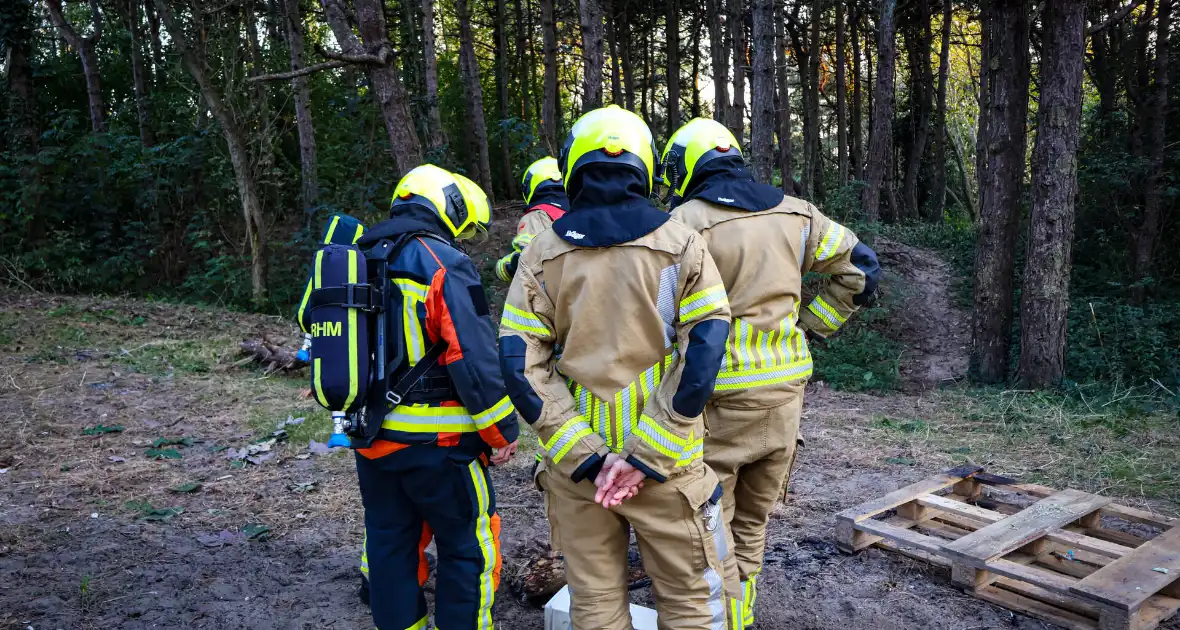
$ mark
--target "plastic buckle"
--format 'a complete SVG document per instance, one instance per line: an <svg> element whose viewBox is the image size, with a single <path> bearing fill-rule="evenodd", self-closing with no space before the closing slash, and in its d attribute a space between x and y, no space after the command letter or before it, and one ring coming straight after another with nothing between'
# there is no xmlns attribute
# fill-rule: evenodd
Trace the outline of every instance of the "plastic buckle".
<svg viewBox="0 0 1180 630"><path fill-rule="evenodd" d="M353 308L368 312L374 310L372 296L373 294L371 285L365 284L344 284L345 294L345 303L340 306L347 308ZM358 293L362 293L363 304L358 298Z"/></svg>
<svg viewBox="0 0 1180 630"><path fill-rule="evenodd" d="M403 396L391 390L386 395L386 400L395 406L400 404L403 400Z"/></svg>

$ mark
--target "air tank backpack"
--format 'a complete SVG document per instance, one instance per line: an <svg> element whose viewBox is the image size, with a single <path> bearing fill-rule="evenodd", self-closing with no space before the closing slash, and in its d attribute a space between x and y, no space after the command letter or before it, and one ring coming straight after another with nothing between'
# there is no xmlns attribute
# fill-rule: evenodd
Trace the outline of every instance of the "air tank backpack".
<svg viewBox="0 0 1180 630"><path fill-rule="evenodd" d="M405 362L405 347L401 311L402 295L391 279L389 265L406 245L416 237L435 238L430 234L406 233L390 239L383 239L365 253L354 244L327 244L317 252L313 265L311 290L307 299L308 329L312 339L310 350L311 384L316 401L332 413L337 434L347 434L352 448L367 448L381 431L382 414L366 412L396 406L442 355L445 344L439 341L411 368L398 370Z"/></svg>

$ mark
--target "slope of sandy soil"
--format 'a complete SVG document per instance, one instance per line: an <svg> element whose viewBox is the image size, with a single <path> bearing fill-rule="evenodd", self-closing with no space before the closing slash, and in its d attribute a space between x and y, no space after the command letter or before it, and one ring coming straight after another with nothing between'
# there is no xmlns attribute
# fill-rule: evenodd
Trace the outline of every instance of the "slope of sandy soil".
<svg viewBox="0 0 1180 630"><path fill-rule="evenodd" d="M238 340L259 335L294 344L294 327L279 318L120 299L28 295L0 291L0 629L179 628L208 629L371 628L367 611L355 597L361 510L350 453L312 454L307 441L326 439L326 415L300 394L305 376L266 375L250 368L231 368ZM876 549L844 557L833 546L834 513L949 466L953 456L889 437L880 427L880 418L932 418L946 410L935 388L965 371L966 317L949 302L947 269L931 254L893 243L882 247L887 270L903 259L908 269L892 281L907 285L906 299L936 315L916 323L905 366L908 393L877 397L810 388L803 427L807 440L792 483L791 499L773 514L759 606L759 627L844 630L1038 628L1046 626L953 590L947 573ZM502 518L506 572L526 561L526 547L549 536L538 496L529 479L530 454L493 471ZM503 584L494 609L500 628L541 629L543 613L515 601ZM305 417L255 463L233 461L226 454L267 439L288 417ZM488 270L514 226L506 220L472 254ZM983 463L1019 466L999 451L971 455ZM99 425L123 430L83 436ZM639 590L635 601L650 604L650 592ZM1155 502L1149 505L1176 512L1176 504Z"/></svg>

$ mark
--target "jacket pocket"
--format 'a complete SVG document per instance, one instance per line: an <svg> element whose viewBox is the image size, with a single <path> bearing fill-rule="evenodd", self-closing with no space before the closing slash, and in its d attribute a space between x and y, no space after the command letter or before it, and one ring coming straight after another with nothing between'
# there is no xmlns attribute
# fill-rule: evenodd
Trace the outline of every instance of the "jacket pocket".
<svg viewBox="0 0 1180 630"><path fill-rule="evenodd" d="M724 535L724 516L720 500L721 494L717 476L705 467L705 473L693 479L681 482L678 489L683 497L685 505L685 516L692 541L692 555L693 567L696 572L703 572L708 566L721 567L721 561L728 553Z"/></svg>

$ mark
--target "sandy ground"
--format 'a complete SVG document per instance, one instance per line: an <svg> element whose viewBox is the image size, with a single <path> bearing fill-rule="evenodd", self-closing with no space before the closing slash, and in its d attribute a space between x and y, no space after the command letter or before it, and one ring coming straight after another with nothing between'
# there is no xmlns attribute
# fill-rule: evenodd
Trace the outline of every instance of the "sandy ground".
<svg viewBox="0 0 1180 630"><path fill-rule="evenodd" d="M300 396L304 376L267 375L248 368L226 369L242 337L263 335L293 343L294 328L282 319L129 300L26 295L0 291L0 629L197 628L371 628L371 620L356 596L362 518L350 453L309 453L308 439L324 440L322 411ZM907 300L938 316L917 323L903 367L907 392L885 396L839 393L817 385L809 388L803 430L807 440L793 479L790 499L773 513L759 605L759 627L839 630L1041 628L1047 625L975 599L952 588L947 572L876 549L845 557L834 548L834 513L933 473L948 462L936 457L915 458L913 465L892 465L882 458L911 455L904 445L877 443L879 416L919 418L938 412L933 389L964 375L967 318L950 303L946 268L932 254L889 243L882 261L906 260ZM502 517L506 573L527 561L526 547L549 536L539 499L529 477L530 456L493 471ZM493 611L500 628L543 628L543 612L518 602L504 583ZM255 463L232 461L226 453L262 441L288 417L307 417ZM472 249L474 257L485 269L514 226L502 221L488 241ZM123 428L116 432L82 435L98 425ZM635 591L636 602L651 604L649 591Z"/></svg>

